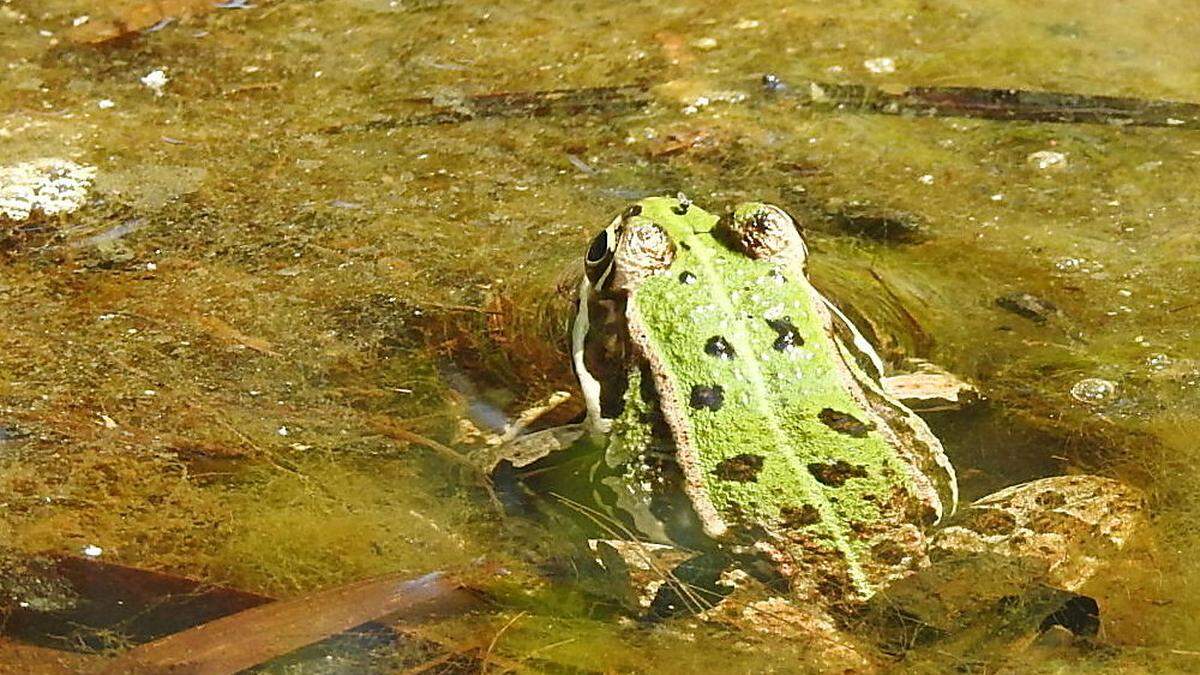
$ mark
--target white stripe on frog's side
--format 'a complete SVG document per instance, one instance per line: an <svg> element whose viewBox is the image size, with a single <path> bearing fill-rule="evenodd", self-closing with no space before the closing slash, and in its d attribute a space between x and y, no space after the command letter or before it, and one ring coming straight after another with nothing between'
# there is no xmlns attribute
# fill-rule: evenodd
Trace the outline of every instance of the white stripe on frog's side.
<svg viewBox="0 0 1200 675"><path fill-rule="evenodd" d="M603 288L613 271L611 255L615 247L620 226L623 221L623 216L619 215L606 228L610 259L605 269L597 278L595 285L591 282L587 273L586 264L577 292L577 306L575 319L572 323L572 358L576 375L580 386L586 409L585 428L592 434L603 435L610 432L613 420L603 417L601 406L602 385L587 368L585 358L587 337L591 328L589 312L589 299L597 289Z"/></svg>
<svg viewBox="0 0 1200 675"><path fill-rule="evenodd" d="M854 347L869 360L875 370L873 377L877 379L882 378L884 374L884 366L881 358L873 346L865 338L859 330L838 307L818 291L818 296L821 300L842 323L851 334Z"/></svg>
<svg viewBox="0 0 1200 675"><path fill-rule="evenodd" d="M576 374L586 407L586 426L592 434L606 434L611 430L612 420L603 418L601 410L601 384L588 370L584 359L586 338L590 327L588 312L588 298L594 288L585 274L579 285L578 296L578 308L572 327L572 357Z"/></svg>
<svg viewBox="0 0 1200 675"><path fill-rule="evenodd" d="M875 375L869 375L864 385L869 387L877 395L910 420L910 424L915 428L925 428L928 434L931 454L934 462L943 473L943 484L950 495L949 509L938 508L937 521L941 521L944 515L952 514L956 511L959 495L956 471L938 441L921 418L901 402L886 392L879 383L884 374L884 368L882 360L875 349L843 312L818 290L817 295L834 316L839 320L851 335L854 349L871 363L875 371ZM845 348L844 341L838 341Z"/></svg>

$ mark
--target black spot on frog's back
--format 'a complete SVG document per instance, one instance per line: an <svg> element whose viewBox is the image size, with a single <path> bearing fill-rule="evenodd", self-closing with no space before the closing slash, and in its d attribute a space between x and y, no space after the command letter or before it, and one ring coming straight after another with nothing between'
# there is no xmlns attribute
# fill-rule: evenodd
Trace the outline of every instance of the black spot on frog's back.
<svg viewBox="0 0 1200 675"><path fill-rule="evenodd" d="M707 409L714 412L718 410L723 406L724 400L724 389L719 385L694 385L691 391L689 403L693 409Z"/></svg>
<svg viewBox="0 0 1200 675"><path fill-rule="evenodd" d="M708 339L704 348L705 353L716 358L731 360L736 357L736 353L733 347L724 336L717 335Z"/></svg>
<svg viewBox="0 0 1200 675"><path fill-rule="evenodd" d="M777 337L773 344L773 348L778 351L783 351L804 344L804 340L793 323L790 317L784 317L780 319L767 319L766 322L776 333Z"/></svg>
<svg viewBox="0 0 1200 675"><path fill-rule="evenodd" d="M740 482L755 482L764 462L764 456L744 453L721 461L714 469L712 473L722 480Z"/></svg>
<svg viewBox="0 0 1200 675"><path fill-rule="evenodd" d="M865 438L873 426L859 420L852 415L826 407L819 414L819 420L827 426L836 431L858 438Z"/></svg>
<svg viewBox="0 0 1200 675"><path fill-rule="evenodd" d="M808 464L808 470L818 482L831 487L841 487L848 480L852 478L866 478L867 474L865 467L858 465L853 465L841 459L831 463L821 463L817 462Z"/></svg>

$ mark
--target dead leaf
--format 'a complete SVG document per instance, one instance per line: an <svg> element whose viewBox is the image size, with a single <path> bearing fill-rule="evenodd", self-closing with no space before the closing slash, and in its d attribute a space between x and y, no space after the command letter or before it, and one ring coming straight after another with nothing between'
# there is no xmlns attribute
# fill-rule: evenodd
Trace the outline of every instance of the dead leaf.
<svg viewBox="0 0 1200 675"><path fill-rule="evenodd" d="M240 344L245 347L266 355L277 357L282 356L274 350L272 344L264 339L244 334L228 323L214 316L195 315L194 320L200 327L214 337L223 340Z"/></svg>
<svg viewBox="0 0 1200 675"><path fill-rule="evenodd" d="M65 34L68 40L77 44L102 44L130 36L150 28L166 20L183 20L212 12L219 8L214 0L144 0L140 2L109 2L110 10L107 16L93 19L67 30Z"/></svg>

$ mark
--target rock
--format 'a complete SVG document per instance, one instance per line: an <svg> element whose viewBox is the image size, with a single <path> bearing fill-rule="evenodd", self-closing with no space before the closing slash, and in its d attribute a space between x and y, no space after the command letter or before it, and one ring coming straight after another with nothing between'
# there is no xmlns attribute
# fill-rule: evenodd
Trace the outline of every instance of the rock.
<svg viewBox="0 0 1200 675"><path fill-rule="evenodd" d="M1001 308L1039 324L1044 324L1050 318L1058 315L1059 309L1052 303L1027 292L1015 292L1000 297L995 300L995 304Z"/></svg>
<svg viewBox="0 0 1200 675"><path fill-rule="evenodd" d="M49 216L72 213L80 208L86 201L96 174L96 168L58 158L44 158L13 165L0 167L0 220L25 221L38 214Z"/></svg>

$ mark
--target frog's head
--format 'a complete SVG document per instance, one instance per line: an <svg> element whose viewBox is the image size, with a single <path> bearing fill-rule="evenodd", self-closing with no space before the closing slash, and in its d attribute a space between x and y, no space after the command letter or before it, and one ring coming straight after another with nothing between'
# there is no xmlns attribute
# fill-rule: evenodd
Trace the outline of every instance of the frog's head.
<svg viewBox="0 0 1200 675"><path fill-rule="evenodd" d="M623 377L632 355L627 342L626 303L648 279L673 273L683 286L693 285L697 288L719 281L682 266L675 271L677 259L689 257L683 253L721 250L803 272L808 250L795 221L779 207L757 202L740 203L722 217L710 214L681 196L646 198L630 206L594 238L585 256L585 275L579 290L579 310L571 332L576 371L589 403L589 419L598 420L610 417L599 410L617 405L615 399L600 406L604 392L622 392L623 386L605 386L610 379Z"/></svg>
<svg viewBox="0 0 1200 675"><path fill-rule="evenodd" d="M739 203L722 218L709 214L682 197L674 199L658 197L645 199L631 206L593 240L585 260L587 276L594 291L632 292L647 278L668 271L675 261L677 248L698 244L727 247L741 252L750 258L788 264L803 269L807 256L807 247L796 222L779 207L759 202Z"/></svg>

